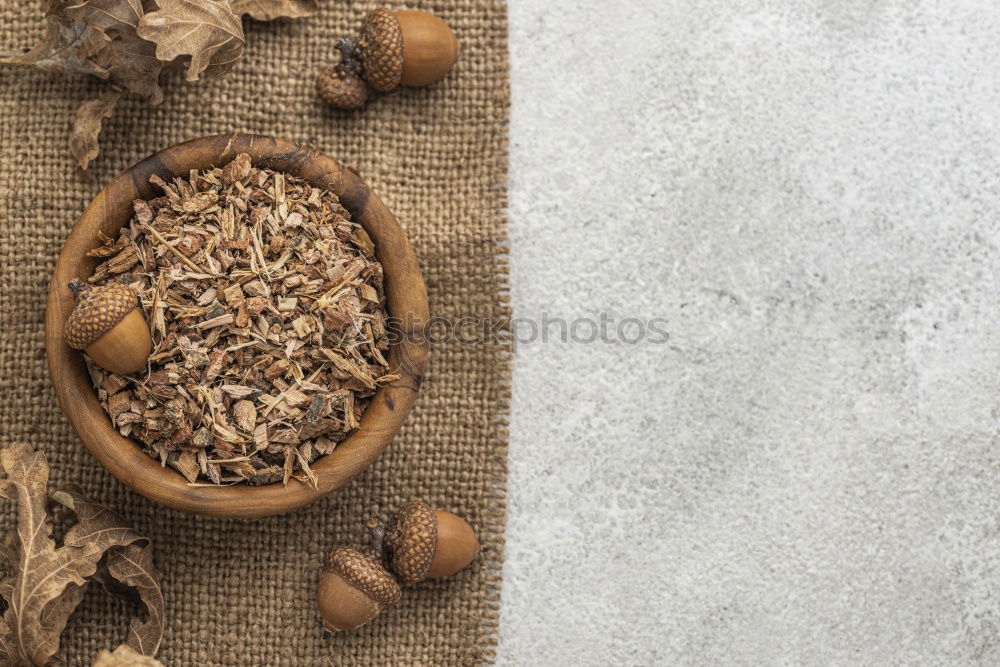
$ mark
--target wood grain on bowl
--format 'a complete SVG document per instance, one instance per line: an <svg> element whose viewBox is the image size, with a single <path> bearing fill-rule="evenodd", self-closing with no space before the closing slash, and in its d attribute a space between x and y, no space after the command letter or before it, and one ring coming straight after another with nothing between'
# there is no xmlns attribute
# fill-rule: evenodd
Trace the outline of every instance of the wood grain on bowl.
<svg viewBox="0 0 1000 667"><path fill-rule="evenodd" d="M46 318L46 344L49 369L61 408L86 447L115 477L151 500L173 508L209 516L247 518L280 514L314 502L341 487L363 471L389 446L418 395L429 347L420 330L428 318L427 296L417 259L398 220L353 171L313 149L266 136L235 134L206 137L179 144L146 158L109 183L80 216L61 252L49 287ZM68 285L74 278L89 278L97 263L85 253L100 245L99 232L112 237L131 219L133 200L158 196L149 179L154 173L165 179L226 164L240 153L248 153L256 166L289 173L336 194L355 221L363 226L375 243L376 256L384 269L388 313L397 321L400 334L390 349L388 361L401 378L380 388L362 417L360 427L330 454L316 461L312 467L318 478L318 489L293 479L289 484L215 486L195 486L142 451L137 443L120 435L97 400L82 354L64 344L62 330L75 302Z"/></svg>

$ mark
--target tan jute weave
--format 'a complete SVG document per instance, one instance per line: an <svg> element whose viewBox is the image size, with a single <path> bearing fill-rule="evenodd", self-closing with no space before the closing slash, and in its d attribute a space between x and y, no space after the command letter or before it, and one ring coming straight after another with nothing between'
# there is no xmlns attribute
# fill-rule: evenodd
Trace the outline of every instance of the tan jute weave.
<svg viewBox="0 0 1000 667"><path fill-rule="evenodd" d="M174 75L167 78L165 103L152 109L136 98L126 100L107 123L102 152L87 177L78 175L65 147L74 108L101 90L101 83L26 70L0 68L0 367L3 385L0 418L3 444L19 439L47 449L56 484L72 482L121 513L153 540L167 606L167 626L160 657L167 665L344 665L477 664L494 659L503 539L509 361L502 344L434 344L422 394L399 438L371 470L340 492L312 506L283 517L254 521L208 520L161 508L121 486L88 455L59 410L47 374L43 345L45 291L56 256L74 221L101 185L134 161L181 140L228 131L270 134L313 145L345 163L354 165L403 222L422 264L433 317L503 319L508 315L504 226L508 105L506 10L503 0L442 0L410 3L411 7L432 10L452 24L464 48L457 68L444 83L429 89L400 91L376 100L361 114L344 114L324 108L313 93L313 79L321 65L333 60L335 36L354 31L371 3L322 0L319 16L304 20L246 24L247 46L244 60L224 78L187 85ZM401 604L356 633L324 638L313 600L321 557L332 544L363 542L365 521L373 514L385 515L413 496L464 515L477 527L485 549L475 565L454 578L407 589ZM116 646L124 638L131 609L95 588L76 612L63 638L66 664L87 665L100 648ZM0 1L0 50L15 51L32 45L42 34L42 2ZM4 506L2 528L7 528L13 514Z"/></svg>

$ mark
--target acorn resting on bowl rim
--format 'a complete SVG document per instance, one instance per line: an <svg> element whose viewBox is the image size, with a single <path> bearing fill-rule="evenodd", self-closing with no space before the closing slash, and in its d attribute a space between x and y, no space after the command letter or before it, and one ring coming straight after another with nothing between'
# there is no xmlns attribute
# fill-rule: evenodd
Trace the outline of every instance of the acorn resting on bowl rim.
<svg viewBox="0 0 1000 667"><path fill-rule="evenodd" d="M69 347L83 351L93 361L106 370L123 375L140 371L145 367L152 348L152 341L149 328L138 304L138 294L132 287L122 284L113 284L96 287L75 280L68 284L76 299L76 304L64 327L64 340Z"/></svg>

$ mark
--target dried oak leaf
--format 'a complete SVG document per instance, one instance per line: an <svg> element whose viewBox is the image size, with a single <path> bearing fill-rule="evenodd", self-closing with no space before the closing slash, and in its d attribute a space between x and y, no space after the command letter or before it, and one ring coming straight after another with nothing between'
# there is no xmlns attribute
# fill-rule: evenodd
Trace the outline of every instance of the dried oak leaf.
<svg viewBox="0 0 1000 667"><path fill-rule="evenodd" d="M152 104L161 104L164 95L158 81L162 71L173 66L187 66L186 79L193 82L203 73L207 75L221 74L231 69L242 54L245 42L240 16L245 13L258 20L307 17L315 12L317 0L224 0L46 0L47 33L29 53L0 57L0 64L30 66L71 74L89 74L111 82L143 97ZM85 102L77 112L70 147L79 164L84 168L97 154L101 120L107 117L113 104L108 95Z"/></svg>
<svg viewBox="0 0 1000 667"><path fill-rule="evenodd" d="M144 11L140 0L79 0L75 2L61 3L66 15L86 23L108 34L127 31L134 28L137 24Z"/></svg>
<svg viewBox="0 0 1000 667"><path fill-rule="evenodd" d="M156 55L162 62L171 62L179 58L191 58L187 64L186 79L190 81L198 80L201 74L214 75L223 73L232 68L241 56L245 41L240 16L231 9L228 0L155 0L159 10L147 13L140 19L137 30L139 36L156 44Z"/></svg>
<svg viewBox="0 0 1000 667"><path fill-rule="evenodd" d="M127 535L132 541L108 548L97 570L91 578L102 583L110 591L146 606L147 620L133 619L130 624L127 644L144 655L156 655L162 638L164 615L164 602L157 575L153 566L152 548L148 539L143 537L126 524L121 517L102 506L87 499L75 487L53 493L53 500L74 511L79 521L74 527L85 526L87 539L100 532L109 532L120 536L117 541L124 542ZM68 534L65 544L70 544Z"/></svg>
<svg viewBox="0 0 1000 667"><path fill-rule="evenodd" d="M76 74L90 74L106 80L109 75L106 70L88 57L96 51L103 38L99 31L83 22L74 19L63 12L65 3L58 0L50 0L46 15L47 31L42 40L28 53L0 58L0 63L30 66L35 66L48 71L57 71Z"/></svg>
<svg viewBox="0 0 1000 667"><path fill-rule="evenodd" d="M165 64L156 57L156 44L139 37L137 27L145 11L141 0L81 0L65 8L65 15L92 28L100 37L95 51L90 55L92 60L100 65L112 79L129 90L144 97L153 104L159 104L164 97L157 80Z"/></svg>
<svg viewBox="0 0 1000 667"><path fill-rule="evenodd" d="M149 552L149 542L113 513L84 499L76 490L57 492L53 499L75 511L78 520L66 533L60 546L53 540L46 493L49 469L43 453L19 444L0 450L0 463L7 476L0 480L0 496L17 501L16 527L6 538L3 551L13 566L14 574L0 582L0 595L6 600L6 609L0 622L0 665L48 664L59 650L59 636L82 597L89 579L95 578L105 553L109 570L117 552L133 554L132 547ZM148 630L131 629L129 643L141 650L156 649L162 629L162 598L156 585L157 594L143 597L149 611ZM117 566L118 580L139 581L121 566ZM156 578L148 560L143 565L154 583Z"/></svg>
<svg viewBox="0 0 1000 667"><path fill-rule="evenodd" d="M112 652L103 649L98 655L93 663L93 667L164 667L163 664L154 658L138 653L128 645L121 645Z"/></svg>
<svg viewBox="0 0 1000 667"><path fill-rule="evenodd" d="M317 0L231 0L230 4L233 11L239 15L249 15L252 19L260 21L269 21L281 18L302 18L314 15L317 9Z"/></svg>
<svg viewBox="0 0 1000 667"><path fill-rule="evenodd" d="M123 92L121 88L113 87L105 90L100 97L86 101L78 108L73 121L69 142L69 149L81 168L86 169L89 163L99 154L100 148L98 139L102 128L103 120L110 117Z"/></svg>

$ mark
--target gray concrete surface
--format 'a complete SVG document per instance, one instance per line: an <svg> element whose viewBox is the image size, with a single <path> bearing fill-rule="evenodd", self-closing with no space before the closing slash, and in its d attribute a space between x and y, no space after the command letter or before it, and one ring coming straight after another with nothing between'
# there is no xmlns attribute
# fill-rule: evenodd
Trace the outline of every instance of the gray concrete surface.
<svg viewBox="0 0 1000 667"><path fill-rule="evenodd" d="M504 665L1000 665L1000 445L1000 302L997 297L1000 263L1000 5L983 0L605 0L601 2L510 0L514 106L511 149L513 294L520 318L667 318L668 343L524 343L517 354L510 450L510 508L500 660Z"/></svg>

